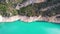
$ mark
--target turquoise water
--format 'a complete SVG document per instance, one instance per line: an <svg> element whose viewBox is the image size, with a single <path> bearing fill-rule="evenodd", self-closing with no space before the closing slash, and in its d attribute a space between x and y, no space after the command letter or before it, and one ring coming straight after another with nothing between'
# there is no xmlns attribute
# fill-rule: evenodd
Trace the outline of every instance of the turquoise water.
<svg viewBox="0 0 60 34"><path fill-rule="evenodd" d="M40 21L35 21L30 23L17 20L18 21L11 22L7 23L9 22L2 23L4 22L0 23L0 34L60 34L60 24L56 24L48 22Z"/></svg>

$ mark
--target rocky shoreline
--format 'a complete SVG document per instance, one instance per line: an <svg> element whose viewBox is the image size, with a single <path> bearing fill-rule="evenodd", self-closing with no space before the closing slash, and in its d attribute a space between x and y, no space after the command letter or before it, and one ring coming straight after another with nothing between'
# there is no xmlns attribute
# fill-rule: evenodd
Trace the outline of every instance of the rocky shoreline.
<svg viewBox="0 0 60 34"><path fill-rule="evenodd" d="M40 21L45 21L57 23L60 23L60 20L57 20L56 16L48 17L42 17L41 15L37 17L38 16L32 16L34 17L30 16L30 17L17 15L17 16L8 17L4 17L0 16L0 22L12 22L18 20L20 20L26 22L30 22L39 20ZM60 18L59 17L59 19L60 19Z"/></svg>
<svg viewBox="0 0 60 34"><path fill-rule="evenodd" d="M12 17L2 17L2 16L0 16L0 22L12 22L17 20L20 20L25 22L32 22L33 21L39 20L39 21L48 21L48 22L55 22L55 23L60 23L60 17L58 19L57 16L60 16L60 13L58 12L57 11L59 11L59 10L56 11L57 13L56 14L59 14L59 15L51 16L51 17L48 17L46 16L46 17L43 17L39 14L39 16L37 17L37 16L34 16L32 17L31 15L29 18L28 16L21 16L21 15L12 16ZM27 6L35 3L44 3L44 2L47 2L47 0L28 0L23 2L23 3L17 3L17 5L16 5L15 9L12 10L10 11L15 11L15 9L17 10L20 10L20 8L25 7ZM39 9L39 11L47 11L47 10L51 10L53 12L51 9L54 8L56 9L55 7L57 7L60 6L60 3L54 4L54 5L48 6L46 8L41 8L41 9ZM6 3L8 3L8 0L6 0ZM11 8L9 8L9 12ZM54 3L56 0L53 3ZM48 4L50 5L49 3ZM1 12L4 13L4 12ZM55 10L53 9L55 11ZM52 2L52 1L51 1ZM57 1L58 2L58 1ZM52 4L52 3L51 3ZM2 10L2 9L1 9ZM37 10L36 10L37 11ZM8 13L8 12L7 13ZM14 12L15 13L15 12ZM34 13L34 12L33 12ZM48 13L48 12L47 12Z"/></svg>

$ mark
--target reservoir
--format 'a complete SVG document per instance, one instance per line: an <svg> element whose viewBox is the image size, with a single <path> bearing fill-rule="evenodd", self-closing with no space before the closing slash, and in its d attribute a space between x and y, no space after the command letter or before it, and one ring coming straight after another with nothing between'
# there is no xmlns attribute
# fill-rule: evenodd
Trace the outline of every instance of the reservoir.
<svg viewBox="0 0 60 34"><path fill-rule="evenodd" d="M60 34L60 24L53 23L51 22L39 21L29 22L25 22L18 20L17 21L11 22L0 22L0 34Z"/></svg>

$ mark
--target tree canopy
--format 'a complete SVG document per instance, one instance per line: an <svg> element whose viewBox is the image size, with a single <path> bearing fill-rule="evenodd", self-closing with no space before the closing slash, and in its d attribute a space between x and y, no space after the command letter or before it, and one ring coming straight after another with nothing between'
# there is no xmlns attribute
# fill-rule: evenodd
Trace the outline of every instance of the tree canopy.
<svg viewBox="0 0 60 34"><path fill-rule="evenodd" d="M0 1L0 15L9 17L10 16L19 15L32 16L40 16L38 15L47 16L52 16L58 14L60 14L60 6L54 7L55 8L52 7L52 9L49 9L45 11L40 11L40 9L48 7L53 6L55 5L53 4L58 4L59 2L59 0L52 0L41 3L37 3L29 5L26 7L24 7L19 10L17 10L14 8L16 4L17 5L19 3L23 3L27 0L9 0L9 3L3 2L1 3Z"/></svg>

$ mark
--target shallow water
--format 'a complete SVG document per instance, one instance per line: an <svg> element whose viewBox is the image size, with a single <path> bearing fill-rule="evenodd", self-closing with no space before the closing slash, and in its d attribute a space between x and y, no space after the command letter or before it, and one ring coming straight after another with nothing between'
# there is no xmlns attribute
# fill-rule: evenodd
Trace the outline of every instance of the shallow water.
<svg viewBox="0 0 60 34"><path fill-rule="evenodd" d="M17 20L18 21L11 22L7 23L9 22L2 23L4 22L0 23L0 34L60 34L60 24L56 24L48 22L40 21L35 21L30 23Z"/></svg>

